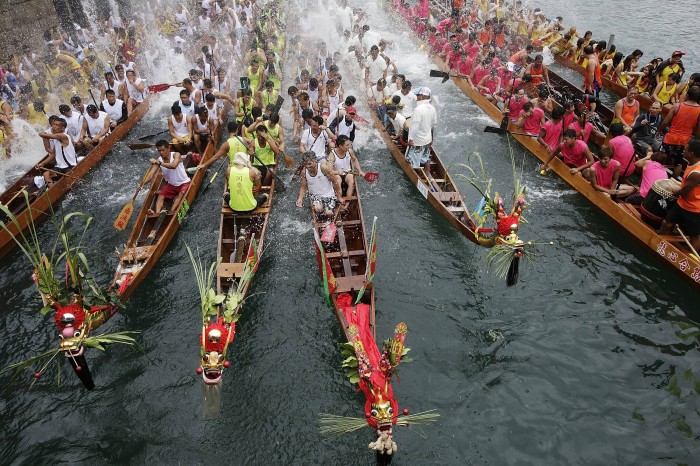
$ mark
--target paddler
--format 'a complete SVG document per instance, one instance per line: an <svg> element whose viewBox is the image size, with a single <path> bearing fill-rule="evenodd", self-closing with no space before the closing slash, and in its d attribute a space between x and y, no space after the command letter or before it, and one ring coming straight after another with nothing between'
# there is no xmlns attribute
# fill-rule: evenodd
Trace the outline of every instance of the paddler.
<svg viewBox="0 0 700 466"><path fill-rule="evenodd" d="M634 171L635 167L633 163L635 158L635 152L633 144L630 138L625 133L625 129L622 123L613 123L610 127L610 135L612 136L608 143L613 155L613 159L619 162L621 166L620 175L621 178L625 178L631 175Z"/></svg>
<svg viewBox="0 0 700 466"><path fill-rule="evenodd" d="M590 150L585 142L578 138L577 132L572 129L568 129L564 132L563 141L561 145L551 152L549 159L540 168L540 170L547 170L551 162L555 157L559 157L570 169L571 174L581 173L585 177L587 174L586 170L594 164L595 160Z"/></svg>
<svg viewBox="0 0 700 466"><path fill-rule="evenodd" d="M224 196L224 202L233 210L237 212L249 212L254 210L265 204L268 198L268 194L258 194L262 184L262 177L260 171L252 165L249 160L249 156L244 152L236 152L233 158L233 164L227 169L226 174L228 182L228 191Z"/></svg>
<svg viewBox="0 0 700 466"><path fill-rule="evenodd" d="M544 60L542 55L538 54L535 58L534 62L529 65L526 70L526 73L532 75L532 84L536 86L540 85L544 81L548 87L552 87L549 79L548 70L546 66L543 62Z"/></svg>
<svg viewBox="0 0 700 466"><path fill-rule="evenodd" d="M680 74L672 73L668 75L666 80L658 83L651 96L653 100L661 103L665 108L671 108L676 102L676 92L681 78Z"/></svg>
<svg viewBox="0 0 700 466"><path fill-rule="evenodd" d="M193 129L192 118L184 115L180 106L174 104L171 108L171 115L168 119L168 128L172 141L173 149L179 152L186 152L192 147L193 141Z"/></svg>
<svg viewBox="0 0 700 466"><path fill-rule="evenodd" d="M255 128L255 136L252 143L249 147L248 153L251 154L252 163L262 174L264 186L270 185L272 176L269 169L274 169L277 164L277 158L279 153L279 149L275 141L268 133L267 126L260 125Z"/></svg>
<svg viewBox="0 0 700 466"><path fill-rule="evenodd" d="M671 58L661 63L654 71L654 75L657 76L657 81L661 83L666 81L670 75L674 73L678 74L682 77L685 71L682 61L682 58L685 54L685 52L679 51L674 51Z"/></svg>
<svg viewBox="0 0 700 466"><path fill-rule="evenodd" d="M664 129L670 126L663 140L662 150L667 154L670 160L666 160L674 165L674 176L680 175L683 161L683 154L685 147L694 135L696 139L700 138L700 86L693 86L688 92L685 102L674 105L668 113L658 129L660 134Z"/></svg>
<svg viewBox="0 0 700 466"><path fill-rule="evenodd" d="M340 202L342 210L346 205L346 201L343 199L339 183L335 181L333 170L333 166L328 160L322 160L318 161L315 153L311 151L306 151L303 155L302 165L304 168L298 197L295 205L301 209L305 195L308 190L311 204L317 216L324 215L328 218L332 217L337 203Z"/></svg>
<svg viewBox="0 0 700 466"><path fill-rule="evenodd" d="M105 111L99 111L95 105L91 104L86 107L87 109L86 114L83 120L83 125L80 136L80 140L82 140L89 152L91 150L105 139L111 132L110 117Z"/></svg>
<svg viewBox="0 0 700 466"><path fill-rule="evenodd" d="M251 144L245 137L239 135L239 125L234 121L227 123L227 129L229 137L213 156L206 162L199 165L197 169L205 169L214 163L219 159L225 155L228 155L230 164L234 164L234 158L236 153L241 152L247 153Z"/></svg>
<svg viewBox="0 0 700 466"><path fill-rule="evenodd" d="M105 99L101 101L100 109L108 114L110 118L110 125L112 129L127 119L128 113L126 105L122 100L117 98L115 91L112 89L108 89L105 94Z"/></svg>
<svg viewBox="0 0 700 466"><path fill-rule="evenodd" d="M624 124L626 132L630 131L640 113L640 104L636 99L639 93L637 86L629 86L626 97L618 100L614 107L614 118L620 121Z"/></svg>
<svg viewBox="0 0 700 466"><path fill-rule="evenodd" d="M334 157L333 168L334 178L334 182L340 184L341 188L345 187L344 196L353 196L355 184L355 175L362 177L365 175L361 168L358 160L352 148L352 142L344 135L339 135L336 141L336 148L332 150Z"/></svg>
<svg viewBox="0 0 700 466"><path fill-rule="evenodd" d="M600 62L596 54L594 52L594 48L590 45L584 46L584 52L588 61L586 67L584 79L583 89L585 93L598 97L600 89L602 88L601 71Z"/></svg>
<svg viewBox="0 0 700 466"><path fill-rule="evenodd" d="M520 128L529 134L534 135L539 135L541 129L545 122L545 115L542 109L534 106L533 102L526 102L521 110L516 123L516 127Z"/></svg>
<svg viewBox="0 0 700 466"><path fill-rule="evenodd" d="M678 225L682 227L684 234L688 235L691 244L696 251L700 251L700 140L695 139L688 144L686 150L686 156L688 160L688 165L683 176L680 188L677 193L678 197L676 204L671 208L663 222L659 233L667 235L672 234L673 226Z"/></svg>
<svg viewBox="0 0 700 466"><path fill-rule="evenodd" d="M65 119L52 116L50 119L51 129L38 134L43 139L49 141L49 157L37 164L35 168L42 169L47 165L53 163L52 172L45 171L43 175L45 181L49 186L53 186L53 177L57 174L65 174L79 163L72 137L66 131L67 127L67 123Z"/></svg>
<svg viewBox="0 0 700 466"><path fill-rule="evenodd" d="M595 190L599 191L608 196L625 197L634 193L637 188L626 185L618 185L621 170L620 163L616 160L612 160L612 151L607 147L603 147L599 155L599 160L594 163L587 172L589 181Z"/></svg>
<svg viewBox="0 0 700 466"><path fill-rule="evenodd" d="M178 212L180 204L186 193L191 183L184 166L180 152L171 152L169 143L165 140L160 140L156 142L156 149L159 155L158 159L151 158L149 161L153 166L144 180L138 187L142 188L154 179L159 168L162 172L164 182L157 196L155 207L155 213L160 213L164 212L163 207L165 199L172 199L170 213ZM153 210L149 209L148 214L154 214Z"/></svg>

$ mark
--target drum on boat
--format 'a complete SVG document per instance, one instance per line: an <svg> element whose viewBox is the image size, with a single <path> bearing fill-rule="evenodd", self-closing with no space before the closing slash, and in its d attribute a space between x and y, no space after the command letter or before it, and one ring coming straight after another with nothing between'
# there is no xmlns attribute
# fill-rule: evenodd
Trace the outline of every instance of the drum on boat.
<svg viewBox="0 0 700 466"><path fill-rule="evenodd" d="M677 197L674 193L680 189L680 182L674 179L662 179L655 182L647 194L640 207L640 211L643 219L647 223L658 228L665 217L669 209L676 201Z"/></svg>

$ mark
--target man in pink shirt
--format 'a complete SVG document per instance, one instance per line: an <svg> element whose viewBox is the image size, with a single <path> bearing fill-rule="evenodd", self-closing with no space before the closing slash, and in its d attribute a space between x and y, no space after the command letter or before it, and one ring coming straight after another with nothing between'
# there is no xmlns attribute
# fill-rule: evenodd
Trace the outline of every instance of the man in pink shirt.
<svg viewBox="0 0 700 466"><path fill-rule="evenodd" d="M470 76L472 69L472 61L464 50L461 50L459 57L456 61L451 64L451 69L453 69L459 74L466 76Z"/></svg>
<svg viewBox="0 0 700 466"><path fill-rule="evenodd" d="M609 144L613 154L613 159L619 162L621 166L621 177L625 178L633 173L635 169L634 163L634 147L630 138L624 134L625 132L624 125L621 123L615 123L610 126L611 137Z"/></svg>
<svg viewBox="0 0 700 466"><path fill-rule="evenodd" d="M479 53L481 49L480 44L476 40L476 33L469 33L468 41L463 45L464 50L466 51L469 58L473 60Z"/></svg>
<svg viewBox="0 0 700 466"><path fill-rule="evenodd" d="M508 106L508 110L503 113L507 113L511 120L515 123L518 119L521 112L524 106L528 101L527 97L526 97L524 88L518 87L515 92L510 98L506 98L505 104Z"/></svg>
<svg viewBox="0 0 700 466"><path fill-rule="evenodd" d="M569 125L568 129L573 129L577 135L577 139L581 140L587 143L589 139L591 134L594 133L599 137L604 138L605 134L597 130L594 126L588 119L589 114L586 110L578 112L576 119Z"/></svg>
<svg viewBox="0 0 700 466"><path fill-rule="evenodd" d="M668 179L668 175L666 169L663 165L666 158L666 154L659 151L655 152L650 148L648 148L645 157L635 162L635 166L642 169L642 179L640 185L639 192L627 198L626 202L636 205L640 205L656 181Z"/></svg>
<svg viewBox="0 0 700 466"><path fill-rule="evenodd" d="M625 197L636 192L636 187L625 185L618 185L618 181L620 177L620 163L616 160L612 160L612 150L608 147L602 147L598 161L593 164L587 172L589 181L595 190L599 191L609 196Z"/></svg>
<svg viewBox="0 0 700 466"><path fill-rule="evenodd" d="M586 170L596 162L586 143L578 139L575 130L569 129L564 132L562 144L554 151L546 163L539 168L542 170L547 170L548 166L555 157L561 156L562 160L570 167L570 173L575 174L581 172L583 176L587 175Z"/></svg>
<svg viewBox="0 0 700 466"><path fill-rule="evenodd" d="M516 126L525 132L532 135L539 135L541 129L545 122L545 117L544 112L542 109L534 107L533 102L527 102L523 107L520 113Z"/></svg>
<svg viewBox="0 0 700 466"><path fill-rule="evenodd" d="M549 154L553 154L560 144L563 131L563 126L562 119L564 115L564 108L558 107L552 111L552 118L543 124L538 137L537 142L545 148Z"/></svg>

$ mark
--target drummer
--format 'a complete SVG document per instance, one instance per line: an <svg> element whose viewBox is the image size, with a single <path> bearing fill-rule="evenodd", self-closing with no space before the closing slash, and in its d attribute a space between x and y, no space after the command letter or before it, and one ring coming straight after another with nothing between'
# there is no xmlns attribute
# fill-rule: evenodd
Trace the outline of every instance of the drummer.
<svg viewBox="0 0 700 466"><path fill-rule="evenodd" d="M683 176L680 188L677 192L679 197L676 204L671 208L662 224L659 233L668 235L672 233L673 228L677 225L681 226L683 232L688 236L691 244L696 251L700 250L700 140L694 140L687 145L685 156L688 161L688 165Z"/></svg>

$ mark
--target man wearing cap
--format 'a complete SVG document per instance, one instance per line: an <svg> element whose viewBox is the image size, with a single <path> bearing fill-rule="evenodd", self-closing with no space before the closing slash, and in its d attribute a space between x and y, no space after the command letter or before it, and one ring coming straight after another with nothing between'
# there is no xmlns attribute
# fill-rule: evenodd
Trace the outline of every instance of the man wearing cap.
<svg viewBox="0 0 700 466"><path fill-rule="evenodd" d="M237 212L247 212L255 210L266 202L268 198L268 194L258 194L262 183L262 176L259 170L251 165L248 154L242 152L238 152L234 154L233 163L227 170L226 175L228 182L228 191L224 196L224 202L233 210Z"/></svg>
<svg viewBox="0 0 700 466"><path fill-rule="evenodd" d="M91 150L101 142L110 132L110 116L105 111L99 111L95 105L92 104L87 106L87 111L83 121L82 128L79 139L83 141L87 150Z"/></svg>
<svg viewBox="0 0 700 466"><path fill-rule="evenodd" d="M430 148L433 141L433 130L437 122L437 118L436 111L430 103L431 93L430 89L426 87L421 87L416 90L417 102L416 107L412 114L412 120L408 136L408 147L405 154L406 158L411 164L414 169L417 169L424 164L426 173L430 174Z"/></svg>
<svg viewBox="0 0 700 466"><path fill-rule="evenodd" d="M671 58L665 61L658 66L654 74L658 77L657 79L659 83L667 81L669 75L673 73L677 73L682 77L685 71L683 64L681 60L683 55L685 55L685 52L676 51L672 54Z"/></svg>
<svg viewBox="0 0 700 466"><path fill-rule="evenodd" d="M355 107L351 106L346 108L346 112L342 120L338 122L335 131L336 136L344 136L348 138L352 143L355 138L355 131L356 127L354 121L355 117L357 113Z"/></svg>

